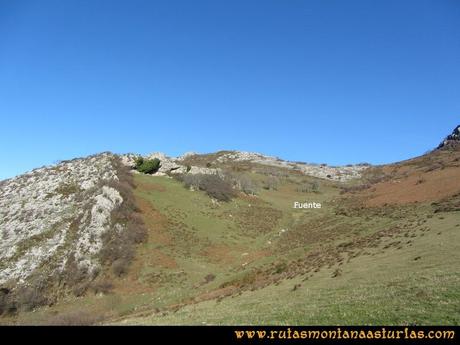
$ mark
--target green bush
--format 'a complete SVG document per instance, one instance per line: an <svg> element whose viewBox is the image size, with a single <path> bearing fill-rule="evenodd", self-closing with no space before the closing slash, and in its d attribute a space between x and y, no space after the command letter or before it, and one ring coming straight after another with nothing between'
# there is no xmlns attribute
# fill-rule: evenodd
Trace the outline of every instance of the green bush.
<svg viewBox="0 0 460 345"><path fill-rule="evenodd" d="M144 158L140 156L136 158L135 165L135 169L138 170L140 166L144 163Z"/></svg>
<svg viewBox="0 0 460 345"><path fill-rule="evenodd" d="M160 161L157 157L151 160L145 160L141 157L140 157L136 159L135 165L135 169L140 172L147 174L153 174L157 172L159 170L160 166Z"/></svg>

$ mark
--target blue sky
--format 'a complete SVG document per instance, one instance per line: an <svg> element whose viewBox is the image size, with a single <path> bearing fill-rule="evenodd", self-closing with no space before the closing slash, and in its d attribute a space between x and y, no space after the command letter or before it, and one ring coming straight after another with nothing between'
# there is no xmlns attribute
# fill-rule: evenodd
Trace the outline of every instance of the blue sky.
<svg viewBox="0 0 460 345"><path fill-rule="evenodd" d="M163 151L172 156L188 151L210 152L222 149L257 151L291 160L336 164L365 162L380 163L397 161L419 155L432 148L460 122L460 0L355 1L351 0L299 0L119 1L82 0L0 1L0 180L55 161L108 150L119 153Z"/></svg>

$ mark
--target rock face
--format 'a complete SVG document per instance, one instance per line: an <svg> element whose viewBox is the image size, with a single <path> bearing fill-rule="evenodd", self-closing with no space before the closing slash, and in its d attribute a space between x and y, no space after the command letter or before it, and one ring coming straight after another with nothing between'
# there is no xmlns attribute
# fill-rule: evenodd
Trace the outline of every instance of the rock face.
<svg viewBox="0 0 460 345"><path fill-rule="evenodd" d="M159 152L155 153L153 153L148 155L145 159L154 159L156 158L160 160L160 167L157 173L158 174L176 173L185 173L186 171L186 167L177 163L176 159L167 156L163 153Z"/></svg>
<svg viewBox="0 0 460 345"><path fill-rule="evenodd" d="M115 156L107 153L60 163L56 166L40 168L15 178L3 181L0 186L0 285L11 281L20 284L26 283L28 278L37 271L44 275L58 274L66 269L70 256L77 267L89 273L97 270L99 266L97 255L102 247L102 236L111 227L120 225L112 224L111 217L112 210L123 202L122 195L110 184L119 180L114 164Z"/></svg>
<svg viewBox="0 0 460 345"><path fill-rule="evenodd" d="M120 156L121 163L126 166L132 168L135 166L136 158L139 156L137 155L132 153L128 153Z"/></svg>
<svg viewBox="0 0 460 345"><path fill-rule="evenodd" d="M459 148L460 146L460 125L453 130L452 134L448 135L439 145L436 149L449 148Z"/></svg>

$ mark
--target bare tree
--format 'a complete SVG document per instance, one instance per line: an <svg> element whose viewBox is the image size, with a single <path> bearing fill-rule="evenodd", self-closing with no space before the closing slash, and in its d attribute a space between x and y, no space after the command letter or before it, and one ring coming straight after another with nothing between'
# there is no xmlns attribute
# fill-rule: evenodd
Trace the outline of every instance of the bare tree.
<svg viewBox="0 0 460 345"><path fill-rule="evenodd" d="M267 190L277 190L278 188L279 182L279 178L278 178L274 176L269 176L268 178L263 181L263 188Z"/></svg>
<svg viewBox="0 0 460 345"><path fill-rule="evenodd" d="M238 185L240 190L249 195L256 195L258 191L258 187L257 185L249 176L245 175L241 175L238 179Z"/></svg>

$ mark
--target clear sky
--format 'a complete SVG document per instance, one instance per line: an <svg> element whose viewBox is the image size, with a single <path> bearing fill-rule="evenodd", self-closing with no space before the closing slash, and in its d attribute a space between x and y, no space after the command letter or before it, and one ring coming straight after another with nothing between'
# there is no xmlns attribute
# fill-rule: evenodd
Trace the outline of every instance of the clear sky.
<svg viewBox="0 0 460 345"><path fill-rule="evenodd" d="M393 162L421 154L437 145L460 121L460 0L361 0L226 0L142 1L58 0L22 1L0 0L0 180L42 165L102 151L143 153L162 151L173 156L187 151L210 152L222 149L256 151L292 160L332 164Z"/></svg>

